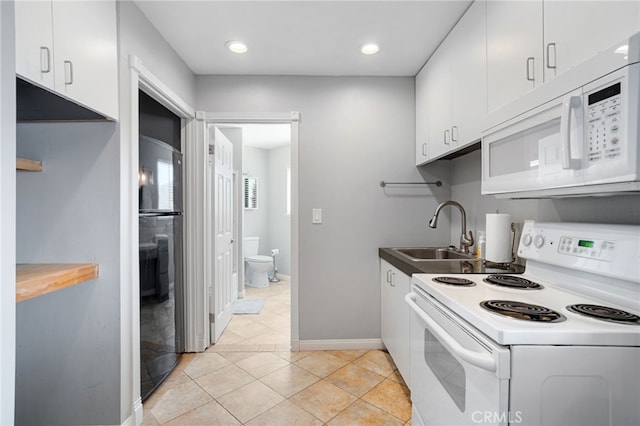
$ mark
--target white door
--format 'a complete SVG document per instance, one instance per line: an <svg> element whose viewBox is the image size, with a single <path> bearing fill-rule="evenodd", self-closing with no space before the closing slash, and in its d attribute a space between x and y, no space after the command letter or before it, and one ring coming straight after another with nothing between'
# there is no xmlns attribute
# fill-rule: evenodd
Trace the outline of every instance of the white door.
<svg viewBox="0 0 640 426"><path fill-rule="evenodd" d="M209 221L212 230L210 250L211 258L209 263L210 267L209 303L211 343L215 343L220 337L230 320L232 313L232 304L235 298L233 275L233 172L233 144L213 125L209 127L210 145L209 169L211 197L210 195Z"/></svg>

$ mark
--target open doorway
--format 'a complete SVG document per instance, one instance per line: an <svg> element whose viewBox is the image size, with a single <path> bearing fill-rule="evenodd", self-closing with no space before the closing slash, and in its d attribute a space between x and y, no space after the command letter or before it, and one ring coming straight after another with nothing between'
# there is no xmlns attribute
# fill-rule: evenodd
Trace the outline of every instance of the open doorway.
<svg viewBox="0 0 640 426"><path fill-rule="evenodd" d="M237 278L237 299L234 303L234 313L228 325L216 343L217 349L226 349L231 345L247 350L254 349L291 350L291 296L292 220L291 123L266 123L244 122L240 123L216 123L215 127L234 145L234 184L237 201L234 213L234 238L237 243L234 259L233 273Z"/></svg>

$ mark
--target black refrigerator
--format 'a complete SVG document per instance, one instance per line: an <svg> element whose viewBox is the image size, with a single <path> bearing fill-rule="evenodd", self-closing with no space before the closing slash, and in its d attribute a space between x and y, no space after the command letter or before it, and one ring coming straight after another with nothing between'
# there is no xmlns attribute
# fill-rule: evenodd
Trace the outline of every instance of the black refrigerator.
<svg viewBox="0 0 640 426"><path fill-rule="evenodd" d="M141 394L143 402L158 387L175 367L184 348L183 242L182 153L173 146L160 140L140 134L139 139L139 249L140 283L140 322L141 386Z"/></svg>

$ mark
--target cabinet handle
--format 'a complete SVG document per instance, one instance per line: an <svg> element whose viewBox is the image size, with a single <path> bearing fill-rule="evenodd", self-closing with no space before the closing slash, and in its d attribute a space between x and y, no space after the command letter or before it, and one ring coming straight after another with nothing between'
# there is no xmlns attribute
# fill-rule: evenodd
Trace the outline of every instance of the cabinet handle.
<svg viewBox="0 0 640 426"><path fill-rule="evenodd" d="M527 65L526 70L526 76L528 81L535 81L535 71L533 67L534 65L535 58L530 56L527 60L526 65Z"/></svg>
<svg viewBox="0 0 640 426"><path fill-rule="evenodd" d="M391 284L391 280L390 276L391 270L387 270L386 275L387 278L386 279L387 283Z"/></svg>
<svg viewBox="0 0 640 426"><path fill-rule="evenodd" d="M51 70L50 52L49 48L45 46L41 46L40 51L41 49L41 72L44 73L49 73Z"/></svg>
<svg viewBox="0 0 640 426"><path fill-rule="evenodd" d="M547 44L546 49L546 64L547 68L556 70L557 66L556 45L556 43L554 42L552 43ZM553 46L553 55L551 55L551 49ZM553 65L551 65L551 59L553 56Z"/></svg>
<svg viewBox="0 0 640 426"><path fill-rule="evenodd" d="M65 62L64 60L65 68L65 80L64 85L69 85L73 84L73 65L71 61L66 60Z"/></svg>
<svg viewBox="0 0 640 426"><path fill-rule="evenodd" d="M446 145L450 145L450 142L448 142L448 138L447 136L449 133L450 132L449 129L446 129L444 132L444 144Z"/></svg>
<svg viewBox="0 0 640 426"><path fill-rule="evenodd" d="M458 130L457 126L453 126L451 130L451 138L453 142L457 142L458 140Z"/></svg>
<svg viewBox="0 0 640 426"><path fill-rule="evenodd" d="M392 272L391 275L390 285L393 287L395 287L394 281L395 273L396 272Z"/></svg>
<svg viewBox="0 0 640 426"><path fill-rule="evenodd" d="M427 145L428 144L424 143L422 145L422 155L426 157L427 153L426 155L426 149Z"/></svg>

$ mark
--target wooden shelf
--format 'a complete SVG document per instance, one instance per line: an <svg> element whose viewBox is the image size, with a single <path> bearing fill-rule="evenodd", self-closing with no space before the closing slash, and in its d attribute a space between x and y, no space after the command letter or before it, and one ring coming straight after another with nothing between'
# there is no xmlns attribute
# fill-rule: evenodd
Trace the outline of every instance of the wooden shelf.
<svg viewBox="0 0 640 426"><path fill-rule="evenodd" d="M16 267L16 302L19 302L49 293L93 279L98 278L99 274L99 269L98 264L18 264Z"/></svg>
<svg viewBox="0 0 640 426"><path fill-rule="evenodd" d="M16 163L16 170L20 171L24 171L41 172L42 170L42 162L40 161L32 160L18 157Z"/></svg>

